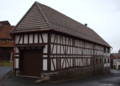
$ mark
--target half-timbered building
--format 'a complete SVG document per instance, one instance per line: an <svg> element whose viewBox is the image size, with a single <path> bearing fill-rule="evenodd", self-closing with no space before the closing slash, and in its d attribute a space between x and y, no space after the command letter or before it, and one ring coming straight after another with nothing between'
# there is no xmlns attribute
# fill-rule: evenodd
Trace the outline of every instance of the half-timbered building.
<svg viewBox="0 0 120 86"><path fill-rule="evenodd" d="M0 21L0 62L3 61L14 61L12 60L13 58L13 52L14 48L13 43L14 45L13 40L11 34L10 36L10 32L14 27L13 25L12 27L8 21Z"/></svg>
<svg viewBox="0 0 120 86"><path fill-rule="evenodd" d="M20 75L41 76L45 74L57 72L59 71L79 68L83 69L86 67L91 67L89 71L89 73L91 72L92 74L103 73L105 68L108 68L108 72L109 70L109 65L105 66L103 62L104 56L109 56L111 46L105 41L93 30L85 25L82 24L76 21L57 11L49 7L44 5L37 2L36 1L23 17L16 26L11 32L11 34L13 37L15 41L14 42L14 70L19 72Z"/></svg>
<svg viewBox="0 0 120 86"><path fill-rule="evenodd" d="M110 57L111 61L111 69L120 69L120 51L119 49L118 53L111 53Z"/></svg>

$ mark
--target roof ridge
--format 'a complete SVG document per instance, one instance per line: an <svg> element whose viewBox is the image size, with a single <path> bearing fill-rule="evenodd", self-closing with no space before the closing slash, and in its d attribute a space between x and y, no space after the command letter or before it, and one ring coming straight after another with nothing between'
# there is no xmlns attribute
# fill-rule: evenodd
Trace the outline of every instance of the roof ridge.
<svg viewBox="0 0 120 86"><path fill-rule="evenodd" d="M46 22L50 28L51 30L52 28L47 18L39 5L40 3L36 1L37 2L35 2L39 10L43 16Z"/></svg>
<svg viewBox="0 0 120 86"><path fill-rule="evenodd" d="M68 16L61 12L56 10L57 9L54 9L51 7L47 5L42 4L36 1L36 3L37 3L44 6L49 8L65 16L66 17L67 17L72 20L82 25L83 26L85 25L83 24L82 23L77 21L77 20L74 19L69 16ZM91 29L91 28L90 27L90 29Z"/></svg>
<svg viewBox="0 0 120 86"><path fill-rule="evenodd" d="M95 32L92 28L88 27L87 27L83 24L72 18L66 15L65 14L58 11L54 9L49 6L42 4L38 2L36 2L40 4L39 5L47 18L49 22L49 23L52 28L52 29L56 31L57 30L58 32L58 29L54 27L53 28L51 24L50 23L52 22L50 21L55 22L62 25L67 24L64 26L69 26L67 25L70 24L74 24L72 25L70 25L70 27L68 27L69 29L71 27L72 29L76 31L77 32L81 30L81 32L77 34L84 33L84 35L80 37L83 38L84 38L85 35L85 38L85 39L89 40L91 38L88 37L86 37L86 35L89 35L91 37L93 43L94 42L96 41L94 40L98 40L99 38L100 42L101 43L97 42L98 43L104 45L104 46L111 47L104 39ZM91 34L87 34L88 32L83 29L85 28L87 30L88 28L88 30L93 32ZM64 18L65 18L69 20L69 21L65 20L68 22L68 23L65 23L64 20L66 19L61 19ZM47 15L48 13L48 11L52 12L54 13L52 14ZM77 28L73 28L75 25L75 22L77 26L75 27ZM58 18L59 16L60 19L59 20L54 18ZM52 18L48 15L52 15L53 18ZM62 31L66 33L63 29ZM59 32L61 30L60 28ZM45 11L46 9L47 11ZM58 17L56 17L57 15ZM72 28L71 26L72 26L73 26ZM78 29L79 28L81 29ZM94 35L91 35L92 34ZM95 37L96 36L98 37Z"/></svg>

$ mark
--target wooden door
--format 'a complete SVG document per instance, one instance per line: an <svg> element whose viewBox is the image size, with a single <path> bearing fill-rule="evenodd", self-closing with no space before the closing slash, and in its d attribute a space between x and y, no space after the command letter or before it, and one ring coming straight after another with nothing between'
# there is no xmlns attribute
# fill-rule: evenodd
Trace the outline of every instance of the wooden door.
<svg viewBox="0 0 120 86"><path fill-rule="evenodd" d="M41 76L41 52L36 50L29 50L27 51L23 51L22 54L22 58L21 56L22 60L22 75L35 76Z"/></svg>

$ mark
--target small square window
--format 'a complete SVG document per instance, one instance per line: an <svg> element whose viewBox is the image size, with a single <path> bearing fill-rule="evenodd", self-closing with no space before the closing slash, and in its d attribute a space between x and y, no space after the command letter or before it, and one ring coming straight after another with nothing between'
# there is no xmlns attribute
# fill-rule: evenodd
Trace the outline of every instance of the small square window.
<svg viewBox="0 0 120 86"><path fill-rule="evenodd" d="M101 64L102 60L100 57L100 62Z"/></svg>
<svg viewBox="0 0 120 86"><path fill-rule="evenodd" d="M106 63L106 59L104 59L105 64Z"/></svg>
<svg viewBox="0 0 120 86"><path fill-rule="evenodd" d="M98 64L98 59L96 57L96 64Z"/></svg>

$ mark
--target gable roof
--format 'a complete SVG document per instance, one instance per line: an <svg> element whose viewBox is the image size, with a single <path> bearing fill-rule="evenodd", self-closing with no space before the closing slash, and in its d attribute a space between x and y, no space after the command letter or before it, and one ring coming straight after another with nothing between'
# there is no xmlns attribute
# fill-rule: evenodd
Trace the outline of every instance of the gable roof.
<svg viewBox="0 0 120 86"><path fill-rule="evenodd" d="M120 49L118 52L117 58L120 58Z"/></svg>
<svg viewBox="0 0 120 86"><path fill-rule="evenodd" d="M37 31L48 30L52 30L60 32L73 36L80 38L96 43L109 47L111 47L108 43L101 38L95 31L76 21L57 11L47 6L41 4L37 2L35 2L28 12L25 15L12 31L12 33L22 32L29 31Z"/></svg>
<svg viewBox="0 0 120 86"><path fill-rule="evenodd" d="M112 54L116 59L118 54L118 53L112 53Z"/></svg>
<svg viewBox="0 0 120 86"><path fill-rule="evenodd" d="M6 25L0 25L0 39L12 39L11 34L10 36L10 32L14 27L15 26Z"/></svg>
<svg viewBox="0 0 120 86"><path fill-rule="evenodd" d="M0 25L10 25L9 21L0 21Z"/></svg>
<svg viewBox="0 0 120 86"><path fill-rule="evenodd" d="M113 53L110 55L113 55L115 59L120 58L120 53Z"/></svg>

